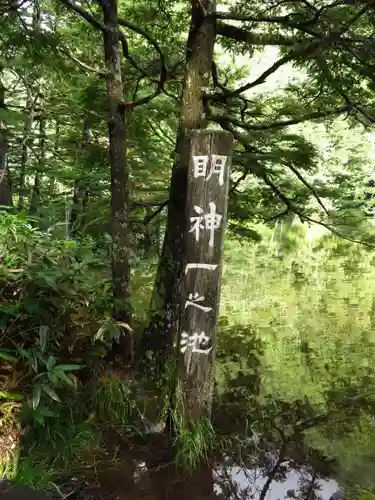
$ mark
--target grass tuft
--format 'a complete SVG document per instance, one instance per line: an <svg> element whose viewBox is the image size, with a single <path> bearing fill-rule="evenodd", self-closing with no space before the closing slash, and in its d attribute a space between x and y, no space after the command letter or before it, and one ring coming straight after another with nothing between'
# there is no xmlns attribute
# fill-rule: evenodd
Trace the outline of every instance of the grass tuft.
<svg viewBox="0 0 375 500"><path fill-rule="evenodd" d="M128 435L130 433L141 433L140 428L135 423L135 416L141 415L133 398L131 389L125 381L116 379L108 379L99 383L98 387L91 393L91 402L94 408L95 416L102 426L111 428L122 436Z"/></svg>
<svg viewBox="0 0 375 500"><path fill-rule="evenodd" d="M181 468L185 471L190 474L204 461L207 461L209 454L213 447L215 434L211 423L207 418L203 418L194 423L186 423L182 414L175 409L172 414L174 425L177 435L174 442L176 450L176 454L175 458L177 466Z"/></svg>

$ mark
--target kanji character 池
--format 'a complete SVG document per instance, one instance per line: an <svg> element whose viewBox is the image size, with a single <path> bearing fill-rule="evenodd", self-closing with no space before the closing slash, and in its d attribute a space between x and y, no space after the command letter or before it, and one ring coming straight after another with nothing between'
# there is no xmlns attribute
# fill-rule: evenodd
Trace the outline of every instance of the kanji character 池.
<svg viewBox="0 0 375 500"><path fill-rule="evenodd" d="M213 247L214 241L214 234L216 230L220 228L221 221L222 219L222 215L216 213L216 207L215 203L211 202L209 204L210 208L210 212L204 215L204 210L200 207L195 205L194 209L199 216L190 217L190 222L193 224L189 232L195 232L195 237L197 242L199 241L200 231L202 229L210 231L209 247Z"/></svg>
<svg viewBox="0 0 375 500"><path fill-rule="evenodd" d="M212 350L212 346L207 348L210 338L203 331L200 333L196 332L190 335L186 332L182 332L181 336L180 345L180 352L185 353L188 347L192 347L192 353L197 353L208 354Z"/></svg>

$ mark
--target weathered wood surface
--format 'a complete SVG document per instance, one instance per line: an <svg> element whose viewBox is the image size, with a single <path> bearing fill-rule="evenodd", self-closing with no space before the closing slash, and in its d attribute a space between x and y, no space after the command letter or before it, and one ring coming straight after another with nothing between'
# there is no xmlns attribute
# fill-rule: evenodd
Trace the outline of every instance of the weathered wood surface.
<svg viewBox="0 0 375 500"><path fill-rule="evenodd" d="M187 223L182 288L182 298L178 342L179 364L178 370L177 399L189 421L198 421L201 417L210 415L213 389L213 368L216 346L216 336L215 329L218 318L220 295L221 265L223 254L225 228L227 220L228 192L233 136L225 131L198 130L190 133L190 156L186 210Z"/></svg>

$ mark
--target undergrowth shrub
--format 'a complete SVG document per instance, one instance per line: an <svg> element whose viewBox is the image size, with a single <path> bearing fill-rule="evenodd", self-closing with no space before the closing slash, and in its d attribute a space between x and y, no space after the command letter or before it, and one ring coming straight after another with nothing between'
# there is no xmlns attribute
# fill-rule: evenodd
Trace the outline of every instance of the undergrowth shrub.
<svg viewBox="0 0 375 500"><path fill-rule="evenodd" d="M19 413L21 409L24 420L45 426L48 419L56 417L58 409L57 402L62 408L66 394L76 391L79 381L79 373L89 360L86 353L102 357L106 344L112 341L111 335L120 335L114 324L110 329L111 287L108 261L99 253L93 251L93 241L87 238L78 242L55 240L46 232L42 232L23 214L13 215L4 212L0 214L0 436L0 463L9 460L9 455L13 454L20 434L19 423ZM104 349L96 354L98 341ZM13 436L13 441L9 442L9 436Z"/></svg>

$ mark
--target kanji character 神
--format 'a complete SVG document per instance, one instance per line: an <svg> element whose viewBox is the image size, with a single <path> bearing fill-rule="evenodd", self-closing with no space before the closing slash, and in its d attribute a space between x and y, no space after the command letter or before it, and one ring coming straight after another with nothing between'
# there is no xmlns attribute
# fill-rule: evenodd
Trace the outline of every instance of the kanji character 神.
<svg viewBox="0 0 375 500"><path fill-rule="evenodd" d="M210 212L204 215L203 216L204 210L200 207L195 205L194 209L199 216L190 217L190 222L193 224L189 232L195 232L196 241L199 242L200 230L203 229L210 231L209 247L213 247L214 239L214 234L216 230L220 228L221 221L222 219L222 215L216 213L216 207L215 203L211 202L209 204L210 208Z"/></svg>

